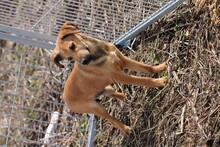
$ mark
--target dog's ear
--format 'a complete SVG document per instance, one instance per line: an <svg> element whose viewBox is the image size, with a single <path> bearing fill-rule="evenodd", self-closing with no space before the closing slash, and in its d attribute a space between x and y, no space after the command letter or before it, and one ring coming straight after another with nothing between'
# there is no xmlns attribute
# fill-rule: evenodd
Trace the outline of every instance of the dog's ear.
<svg viewBox="0 0 220 147"><path fill-rule="evenodd" d="M80 30L74 23L70 22L66 22L66 24L65 22L63 26L62 26L60 31L59 34L60 39L62 40L68 37L69 36L70 36L74 34L82 32Z"/></svg>
<svg viewBox="0 0 220 147"><path fill-rule="evenodd" d="M67 23L66 21L63 25L63 27L71 26L74 27L79 30L80 29L76 26L78 25L76 25L72 22L67 21Z"/></svg>
<svg viewBox="0 0 220 147"><path fill-rule="evenodd" d="M61 31L68 32L70 31L74 33L80 33L81 32L77 25L73 24L75 23L70 22L66 22L66 24L65 22L61 28Z"/></svg>

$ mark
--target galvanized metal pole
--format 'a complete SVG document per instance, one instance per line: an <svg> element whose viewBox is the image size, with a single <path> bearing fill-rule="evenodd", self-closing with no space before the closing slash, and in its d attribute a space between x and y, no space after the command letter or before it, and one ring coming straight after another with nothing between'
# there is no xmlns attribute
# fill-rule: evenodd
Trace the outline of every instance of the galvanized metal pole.
<svg viewBox="0 0 220 147"><path fill-rule="evenodd" d="M89 122L90 126L89 127L88 137L88 141L86 147L93 147L94 146L93 142L94 143L95 134L96 126L96 120L94 114L88 114L90 115Z"/></svg>

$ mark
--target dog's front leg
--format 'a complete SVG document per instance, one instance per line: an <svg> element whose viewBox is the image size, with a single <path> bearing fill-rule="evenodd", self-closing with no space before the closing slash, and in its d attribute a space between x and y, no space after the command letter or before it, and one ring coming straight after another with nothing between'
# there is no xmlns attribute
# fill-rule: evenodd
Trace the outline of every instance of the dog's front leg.
<svg viewBox="0 0 220 147"><path fill-rule="evenodd" d="M124 94L124 93L119 92L115 91L111 85L108 86L107 85L102 93L103 95L107 96L111 96L118 99L122 101L125 101L126 97Z"/></svg>
<svg viewBox="0 0 220 147"><path fill-rule="evenodd" d="M113 78L114 78L115 83L127 84L132 85L144 86L151 87L161 87L165 86L165 83L166 85L168 79L166 78L168 77L157 78L141 77L130 75L127 74L123 72L117 72Z"/></svg>

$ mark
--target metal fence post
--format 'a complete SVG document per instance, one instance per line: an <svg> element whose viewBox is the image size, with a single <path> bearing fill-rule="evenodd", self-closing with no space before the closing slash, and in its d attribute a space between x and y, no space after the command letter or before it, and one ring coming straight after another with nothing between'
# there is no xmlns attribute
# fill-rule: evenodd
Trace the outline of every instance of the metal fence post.
<svg viewBox="0 0 220 147"><path fill-rule="evenodd" d="M95 134L97 133L95 133L96 127L96 120L94 114L89 114L90 118L89 119L89 125L90 123L88 134L88 141L86 147L93 147L94 146L93 142L94 143Z"/></svg>

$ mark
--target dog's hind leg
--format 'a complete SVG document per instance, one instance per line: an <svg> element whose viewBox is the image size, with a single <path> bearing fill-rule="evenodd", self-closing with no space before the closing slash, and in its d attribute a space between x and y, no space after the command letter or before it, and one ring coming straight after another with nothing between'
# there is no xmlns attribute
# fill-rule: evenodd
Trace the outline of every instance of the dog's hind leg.
<svg viewBox="0 0 220 147"><path fill-rule="evenodd" d="M124 68L129 69L136 71L144 72L147 73L151 74L158 73L166 69L167 65L167 62L165 62L156 66L153 66L146 64L130 59L126 57L124 60Z"/></svg>
<svg viewBox="0 0 220 147"><path fill-rule="evenodd" d="M111 85L107 86L106 86L102 94L106 95L107 96L111 96L118 99L122 101L125 101L126 99L126 95L125 97L124 93L118 92L115 91Z"/></svg>
<svg viewBox="0 0 220 147"><path fill-rule="evenodd" d="M112 78L114 79L116 83L126 84L142 86L153 87L162 87L166 85L164 84L166 84L168 80L167 77L157 78L141 77L130 75L127 74L123 72L118 72L113 75L116 75Z"/></svg>
<svg viewBox="0 0 220 147"><path fill-rule="evenodd" d="M110 115L104 108L101 104L91 99L92 100L83 100L75 102L74 101L74 105L70 106L73 111L79 113L91 113L103 118L107 120L113 125L117 128L121 130L124 134L126 134L130 133L131 129L129 126L125 125L121 122L115 118Z"/></svg>
<svg viewBox="0 0 220 147"><path fill-rule="evenodd" d="M167 62L165 62L156 66L153 66L139 62L131 59L125 56L120 52L118 50L117 55L119 56L123 63L123 68L128 69L135 71L138 71L151 74L158 73L166 69L167 65Z"/></svg>

